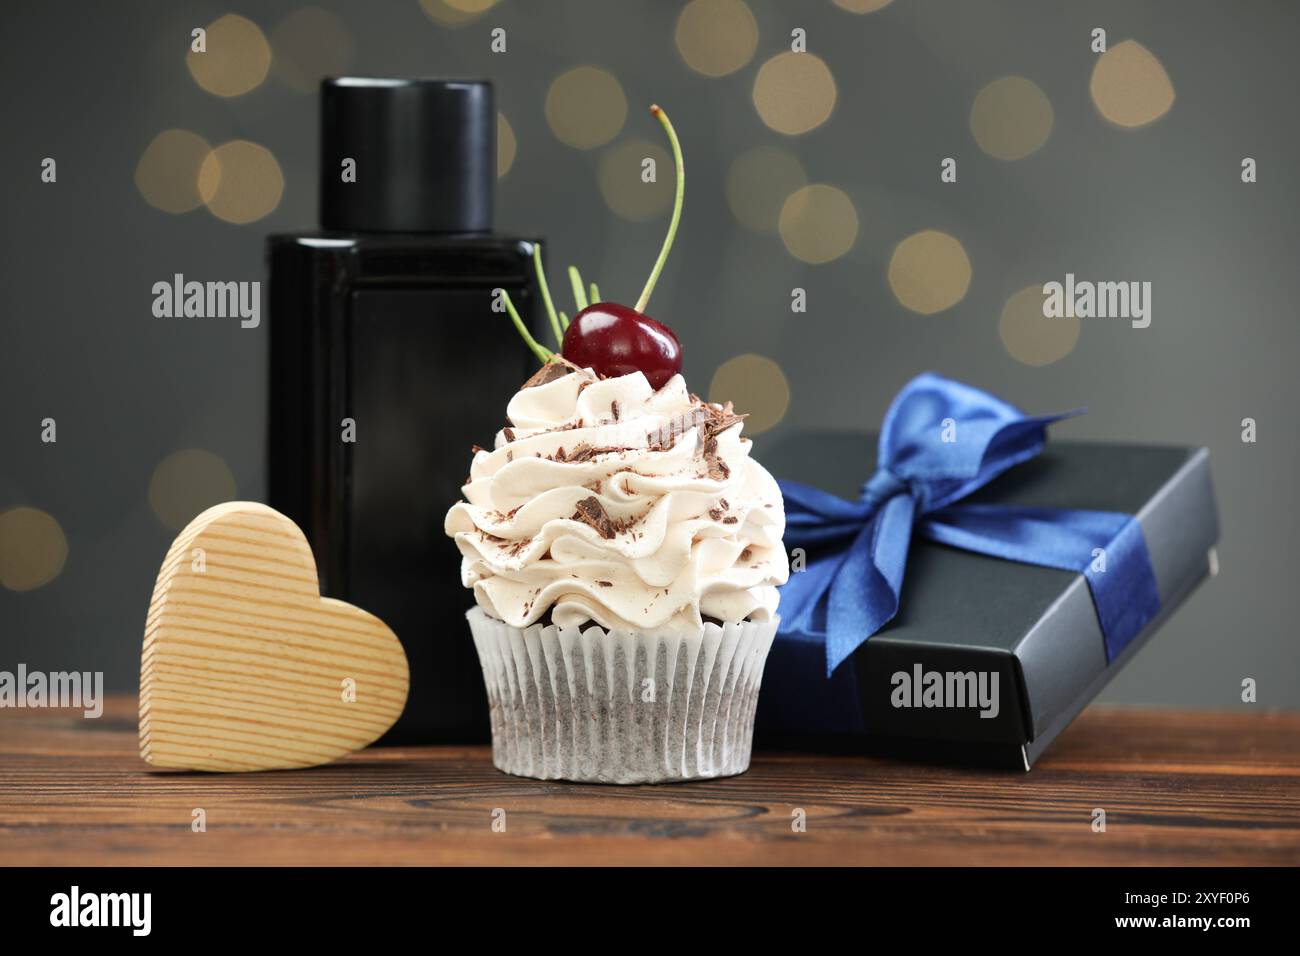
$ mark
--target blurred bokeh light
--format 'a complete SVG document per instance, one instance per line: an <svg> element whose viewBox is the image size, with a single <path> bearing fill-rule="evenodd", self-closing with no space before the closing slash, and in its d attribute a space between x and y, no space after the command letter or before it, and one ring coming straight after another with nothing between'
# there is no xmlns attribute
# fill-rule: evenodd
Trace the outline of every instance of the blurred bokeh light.
<svg viewBox="0 0 1300 956"><path fill-rule="evenodd" d="M1004 305L999 322L999 333L1006 352L1018 361L1030 366L1044 366L1062 359L1072 351L1078 340L1080 332L1080 320L1076 317L1048 317L1043 314L1044 296L1041 284L1024 288L1010 297Z"/></svg>
<svg viewBox="0 0 1300 956"><path fill-rule="evenodd" d="M210 506L235 499L236 485L230 469L224 460L212 452L201 449L184 449L173 453L161 461L154 471L148 489L148 499L155 514L166 527L179 532L196 516Z"/></svg>
<svg viewBox="0 0 1300 956"><path fill-rule="evenodd" d="M504 114L498 112L497 119L497 174L498 178L504 177L510 170L513 165L517 152L517 141L513 128Z"/></svg>
<svg viewBox="0 0 1300 956"><path fill-rule="evenodd" d="M835 5L850 12L861 14L875 12L889 5L893 0L831 0Z"/></svg>
<svg viewBox="0 0 1300 956"><path fill-rule="evenodd" d="M852 200L841 190L828 184L811 184L798 189L785 200L779 216L779 233L788 251L796 258L807 263L818 264L833 261L848 252L856 240L859 224L857 213Z"/></svg>
<svg viewBox="0 0 1300 956"><path fill-rule="evenodd" d="M420 5L425 14L436 23L446 26L459 27L474 21L496 4L499 0L420 0Z"/></svg>
<svg viewBox="0 0 1300 956"><path fill-rule="evenodd" d="M210 151L210 144L196 133L181 129L169 129L160 133L149 143L137 164L134 175L135 184L142 197L153 207L166 212L176 214L188 212L204 204L199 188L199 174L203 163Z"/></svg>
<svg viewBox="0 0 1300 956"><path fill-rule="evenodd" d="M1134 40L1127 40L1111 47L1096 59L1090 81L1090 93L1095 106L1104 118L1120 127L1133 128L1144 126L1162 117L1173 105L1175 93L1171 80L1162 64L1146 47Z"/></svg>
<svg viewBox="0 0 1300 956"><path fill-rule="evenodd" d="M778 147L760 146L743 152L733 160L727 172L725 188L728 204L737 221L749 229L764 233L773 233L777 231L781 210L787 198L805 185L807 178L804 168L795 155Z"/></svg>
<svg viewBox="0 0 1300 956"><path fill-rule="evenodd" d="M909 236L896 246L888 267L888 277L891 288L900 304L912 311L928 315L949 309L963 299L969 287L972 271L969 259L961 243L951 235L935 230L925 230Z"/></svg>
<svg viewBox="0 0 1300 956"><path fill-rule="evenodd" d="M200 193L210 212L222 220L236 224L245 224L259 220L275 210L282 196L284 181L280 166L272 152L261 145L245 140L232 140L209 152L200 169L199 180Z"/></svg>
<svg viewBox="0 0 1300 956"><path fill-rule="evenodd" d="M608 143L622 130L627 114L627 100L617 78L606 70L592 66L581 66L563 73L550 84L545 103L545 115L552 132L561 142L578 149L592 149Z"/></svg>
<svg viewBox="0 0 1300 956"><path fill-rule="evenodd" d="M261 29L250 20L236 14L226 14L206 26L206 52L188 52L186 60L188 69L198 85L208 92L221 97L233 97L242 95L258 87L265 79L271 64L271 49Z"/></svg>
<svg viewBox="0 0 1300 956"><path fill-rule="evenodd" d="M341 19L331 12L315 7L303 7L285 16L272 31L271 41L276 75L292 88L304 92L314 92L323 77L347 74L351 65L354 51L352 38Z"/></svg>
<svg viewBox="0 0 1300 956"><path fill-rule="evenodd" d="M788 52L779 54L766 61L758 71L753 85L752 98L761 119L770 129L791 136L806 133L818 127L830 117L837 99L837 88L829 67L821 58L810 52Z"/></svg>
<svg viewBox="0 0 1300 956"><path fill-rule="evenodd" d="M0 584L11 591L27 591L36 589L55 579L62 572L68 553L68 544L62 528L54 517L44 511L30 507L16 507L0 513Z"/></svg>
<svg viewBox="0 0 1300 956"><path fill-rule="evenodd" d="M599 162L598 176L600 192L609 208L617 215L625 220L640 221L657 217L671 207L675 186L675 175L672 157L662 146L642 140L629 140L612 147L603 154ZM655 182L642 181L642 164L647 157L655 161Z"/></svg>
<svg viewBox="0 0 1300 956"><path fill-rule="evenodd" d="M752 437L772 428L784 418L790 402L790 391L787 379L779 365L768 357L752 353L746 353L727 360L715 372L709 388L709 401L717 403L732 402L737 412L748 414L743 427L745 436Z"/></svg>
<svg viewBox="0 0 1300 956"><path fill-rule="evenodd" d="M752 57L758 44L758 26L745 0L693 0L682 9L676 24L675 41L679 53L690 68L706 76L717 77L728 75L744 67Z"/></svg>
<svg viewBox="0 0 1300 956"><path fill-rule="evenodd" d="M1010 76L993 81L978 92L972 106L970 116L970 129L980 148L993 157L1004 160L1018 160L1031 155L1046 143L1054 123L1054 113L1048 97L1035 83L1021 76Z"/></svg>

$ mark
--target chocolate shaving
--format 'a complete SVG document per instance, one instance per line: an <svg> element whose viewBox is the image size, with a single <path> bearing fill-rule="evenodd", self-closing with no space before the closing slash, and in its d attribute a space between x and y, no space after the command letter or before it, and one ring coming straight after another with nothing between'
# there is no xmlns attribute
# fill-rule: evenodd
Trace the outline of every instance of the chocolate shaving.
<svg viewBox="0 0 1300 956"><path fill-rule="evenodd" d="M587 524L598 532L604 539L612 539L617 531L615 524L599 500L593 495L578 502L572 520L579 521Z"/></svg>
<svg viewBox="0 0 1300 956"><path fill-rule="evenodd" d="M547 363L525 382L521 388L530 388L550 383L580 370L574 365L558 357Z"/></svg>
<svg viewBox="0 0 1300 956"><path fill-rule="evenodd" d="M704 422L701 430L704 435L706 444L711 439L716 441L716 437L723 431L743 421L748 415L735 413L731 401L721 406L711 405L707 407L710 413L708 420Z"/></svg>
<svg viewBox="0 0 1300 956"><path fill-rule="evenodd" d="M744 562L748 561L752 556L752 549L749 547L745 547L738 557L738 561Z"/></svg>
<svg viewBox="0 0 1300 956"><path fill-rule="evenodd" d="M730 476L731 468L717 456L717 438L721 432L743 421L746 415L739 415L734 412L731 402L722 405L708 405L710 416L701 426L702 441L702 454L706 462L707 476L714 480L724 480Z"/></svg>
<svg viewBox="0 0 1300 956"><path fill-rule="evenodd" d="M516 439L516 435L511 427L506 427L501 430L507 442L514 442Z"/></svg>
<svg viewBox="0 0 1300 956"><path fill-rule="evenodd" d="M722 523L727 524L734 524L738 522L738 518L735 516L728 516L722 519Z"/></svg>
<svg viewBox="0 0 1300 956"><path fill-rule="evenodd" d="M472 444L471 450L473 454L477 454L484 451L482 447L477 444Z"/></svg>
<svg viewBox="0 0 1300 956"><path fill-rule="evenodd" d="M616 399L611 402L611 412L613 420L616 422L620 420L620 408L619 403Z"/></svg>
<svg viewBox="0 0 1300 956"><path fill-rule="evenodd" d="M569 454L566 460L571 463L576 462L587 462L599 455L611 453L621 453L631 450L627 447L605 446L594 446L586 442L582 442L575 446Z"/></svg>
<svg viewBox="0 0 1300 956"><path fill-rule="evenodd" d="M504 539L493 537L498 544L499 550L506 551L510 557L517 557L531 545L533 539L531 537L512 541Z"/></svg>
<svg viewBox="0 0 1300 956"><path fill-rule="evenodd" d="M697 406L686 412L675 416L655 431L646 433L646 443L649 451L665 451L673 448L682 435L706 422L710 416L710 410L704 406Z"/></svg>
<svg viewBox="0 0 1300 956"><path fill-rule="evenodd" d="M718 521L722 520L724 512L719 508L714 508L709 509L708 513L711 519Z"/></svg>
<svg viewBox="0 0 1300 956"><path fill-rule="evenodd" d="M598 586L603 587L612 587L614 582L603 580L599 580L595 582Z"/></svg>
<svg viewBox="0 0 1300 956"><path fill-rule="evenodd" d="M580 418L575 421L563 423L557 426L534 433L534 436L539 435L584 428L585 424L584 420Z"/></svg>

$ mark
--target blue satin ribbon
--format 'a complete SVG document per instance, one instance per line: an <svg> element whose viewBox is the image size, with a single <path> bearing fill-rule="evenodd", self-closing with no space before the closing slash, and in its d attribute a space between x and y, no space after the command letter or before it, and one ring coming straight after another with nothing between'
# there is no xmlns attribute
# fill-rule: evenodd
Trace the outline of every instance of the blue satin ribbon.
<svg viewBox="0 0 1300 956"><path fill-rule="evenodd" d="M805 549L808 563L781 588L779 634L824 642L827 676L897 613L912 530L930 540L984 555L1082 573L1090 589L1109 661L1113 659L1159 610L1159 596L1154 572L1139 522L1131 515L1110 512L972 504L960 501L1007 470L1037 455L1046 443L1046 425L1083 412L1033 417L982 390L927 372L913 379L899 392L885 416L879 442L878 469L864 485L859 499L851 502L801 483L780 482L786 509L786 547Z"/></svg>

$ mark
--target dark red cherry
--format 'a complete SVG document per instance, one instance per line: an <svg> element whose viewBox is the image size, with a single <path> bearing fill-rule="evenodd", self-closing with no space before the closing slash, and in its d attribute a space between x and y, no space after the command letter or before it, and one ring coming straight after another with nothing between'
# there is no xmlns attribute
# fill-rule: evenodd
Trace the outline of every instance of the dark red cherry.
<svg viewBox="0 0 1300 956"><path fill-rule="evenodd" d="M680 342L671 329L646 315L626 306L608 302L598 302L579 312L564 333L562 351L563 358L581 367L591 368L599 374L611 377L642 371L653 388L659 389L681 370L682 362Z"/></svg>

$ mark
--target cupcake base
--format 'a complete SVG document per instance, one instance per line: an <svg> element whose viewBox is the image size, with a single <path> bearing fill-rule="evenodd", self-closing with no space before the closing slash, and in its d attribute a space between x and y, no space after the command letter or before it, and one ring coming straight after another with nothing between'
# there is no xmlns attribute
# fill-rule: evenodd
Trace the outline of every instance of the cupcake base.
<svg viewBox="0 0 1300 956"><path fill-rule="evenodd" d="M594 625L584 628L535 625L522 629L509 626L476 607L467 613L483 672L490 707L494 765L506 773L533 778L625 784L677 781L735 775L749 768L754 717L763 668L778 622L706 624L700 633L683 636L609 631Z"/></svg>

